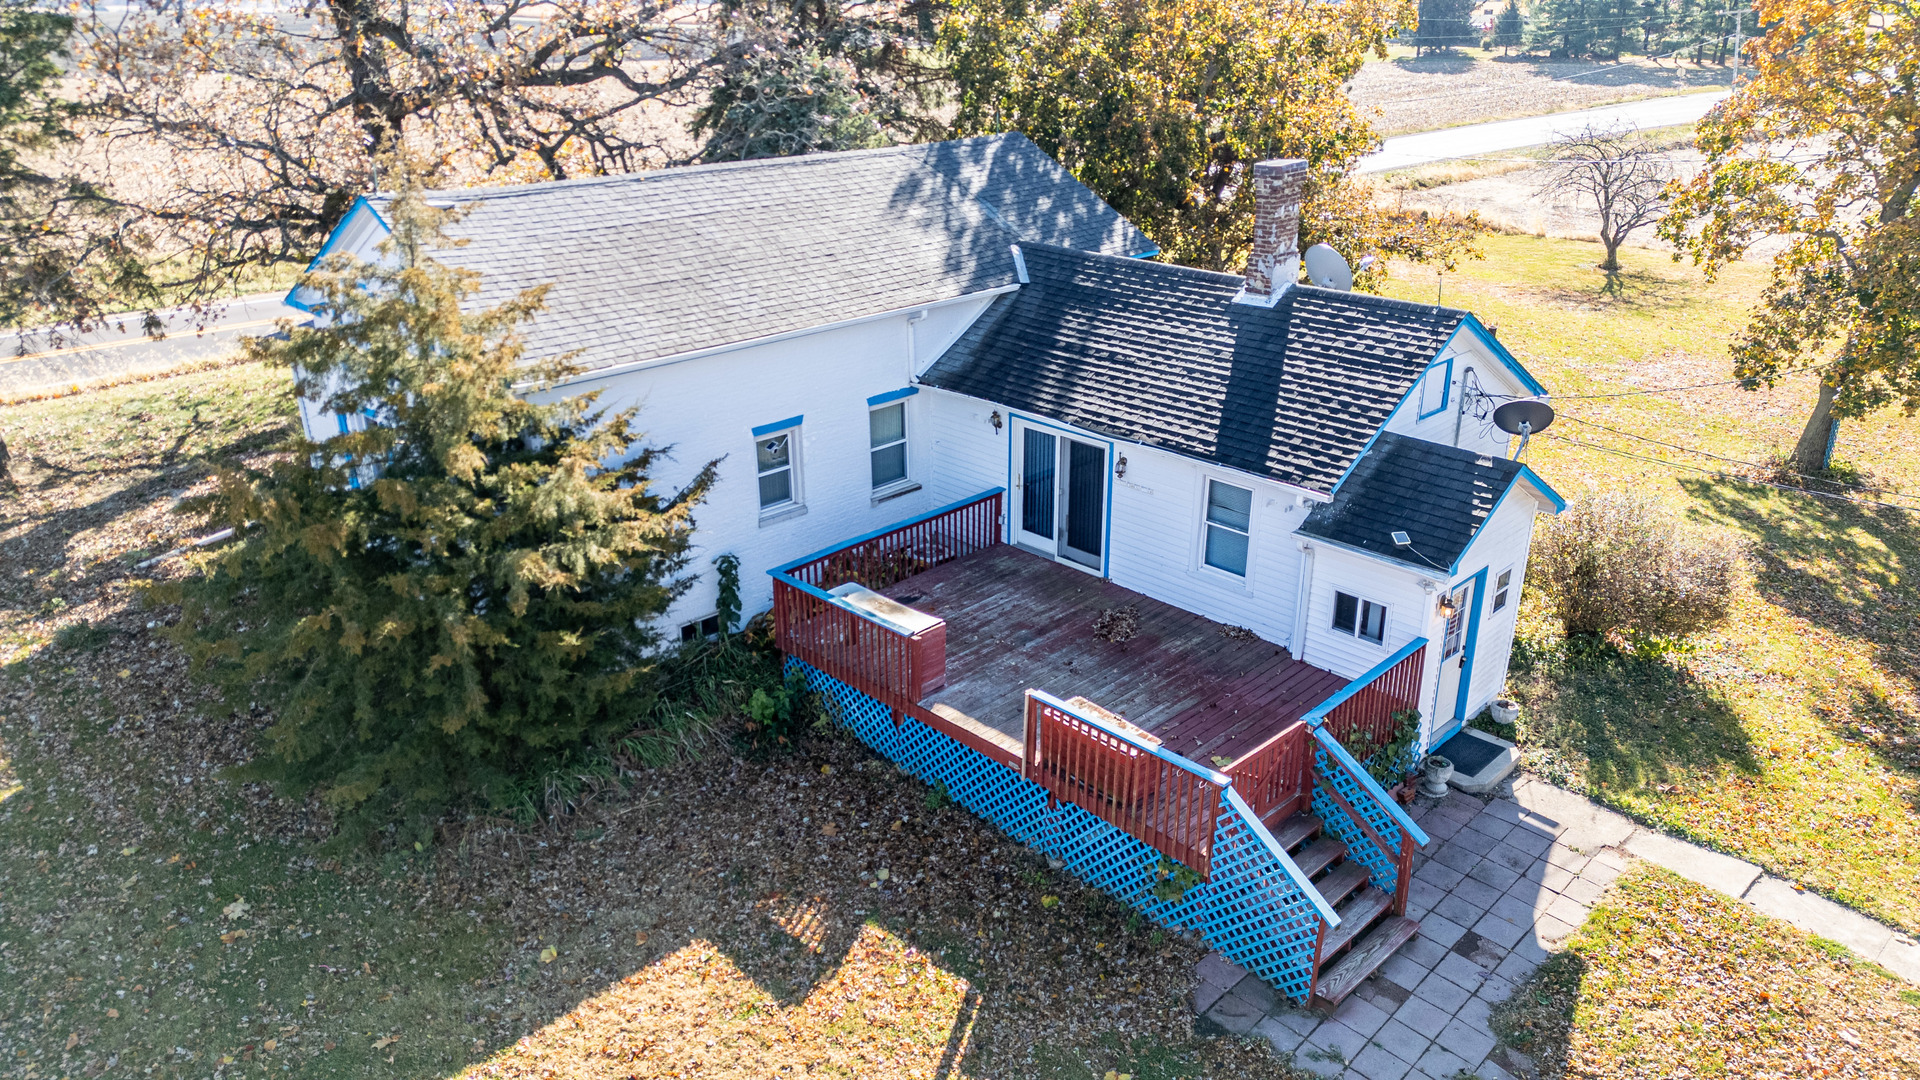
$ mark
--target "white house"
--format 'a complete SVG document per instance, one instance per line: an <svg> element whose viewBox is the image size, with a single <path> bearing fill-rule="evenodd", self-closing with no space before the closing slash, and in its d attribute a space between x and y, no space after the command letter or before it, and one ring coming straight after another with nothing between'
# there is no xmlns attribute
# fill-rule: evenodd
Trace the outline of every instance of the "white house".
<svg viewBox="0 0 1920 1080"><path fill-rule="evenodd" d="M528 332L531 355L576 351L588 371L559 392L598 391L607 406L638 405L649 441L670 447L682 477L718 457L721 480L697 520L703 551L739 555L749 612L771 604L768 568L996 485L1012 493L1005 539L1154 599L1254 633L1339 676L1356 678L1414 638L1430 639L1421 703L1431 746L1484 707L1502 686L1534 514L1560 508L1553 490L1509 455L1508 437L1489 422L1493 403L1546 391L1471 313L1295 284L1298 168L1262 165L1258 269L1248 279L1153 262L1154 244L1020 135L452 193L466 208L457 260L483 274L483 303L550 283L549 307ZM378 198L359 201L326 246L369 256L385 232ZM684 635L711 625L716 593L709 573L670 616ZM360 422L301 403L308 434L320 439Z"/></svg>
<svg viewBox="0 0 1920 1080"><path fill-rule="evenodd" d="M525 332L531 356L572 354L584 373L550 393L598 392L607 407L637 406L649 443L672 450L656 480L671 487L717 458L719 480L695 521L702 557L737 555L748 612L772 608L779 645L861 738L1162 923L1193 930L1292 997L1336 1004L1419 930L1406 908L1412 852L1427 837L1342 744L1417 708L1422 749L1446 739L1501 689L1536 515L1563 505L1490 422L1494 404L1547 392L1471 313L1297 283L1300 161L1256 165L1256 244L1244 277L1153 262L1154 244L1022 136L1008 136L446 194L468 207L447 257L483 274L482 304L548 284L548 307ZM371 258L386 228L378 197L357 202L326 247ZM709 570L669 615L684 638L715 631L716 587ZM321 440L363 422L305 401L307 432ZM1170 899L1159 858L1193 868L1202 881Z"/></svg>

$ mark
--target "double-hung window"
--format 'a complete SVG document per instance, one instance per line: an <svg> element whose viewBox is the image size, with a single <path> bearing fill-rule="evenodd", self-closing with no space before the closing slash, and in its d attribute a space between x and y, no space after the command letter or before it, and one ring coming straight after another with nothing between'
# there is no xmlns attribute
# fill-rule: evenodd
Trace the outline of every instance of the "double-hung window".
<svg viewBox="0 0 1920 1080"><path fill-rule="evenodd" d="M758 480L759 506L764 513L795 505L799 502L796 450L799 428L795 425L772 431L756 429L755 451Z"/></svg>
<svg viewBox="0 0 1920 1080"><path fill-rule="evenodd" d="M900 484L907 479L907 451L904 401L897 401L869 409L871 484L872 490L879 491Z"/></svg>
<svg viewBox="0 0 1920 1080"><path fill-rule="evenodd" d="M1207 503L1204 526L1204 560L1207 565L1243 577L1247 572L1250 531L1250 517L1253 494L1251 490L1209 479L1207 483Z"/></svg>
<svg viewBox="0 0 1920 1080"><path fill-rule="evenodd" d="M1509 601L1513 571L1511 567L1500 573L1496 579L1495 594L1493 599L1492 610L1497 612L1503 609Z"/></svg>
<svg viewBox="0 0 1920 1080"><path fill-rule="evenodd" d="M1387 608L1383 605L1342 592L1335 592L1332 629L1378 644L1384 643Z"/></svg>

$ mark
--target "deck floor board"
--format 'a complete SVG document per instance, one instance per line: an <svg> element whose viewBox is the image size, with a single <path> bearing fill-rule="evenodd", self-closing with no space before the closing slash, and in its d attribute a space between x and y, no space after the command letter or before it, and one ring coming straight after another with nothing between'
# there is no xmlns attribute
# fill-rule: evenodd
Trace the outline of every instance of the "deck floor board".
<svg viewBox="0 0 1920 1080"><path fill-rule="evenodd" d="M923 706L943 705L1020 740L1026 689L1036 687L1063 699L1081 695L1163 738L1168 748L1203 763L1248 752L1346 684L1346 679L1292 659L1285 649L1257 638L1229 634L1226 626L1119 587L1111 582L1008 545L1000 545L921 573L883 591L889 596L947 622L947 685L921 701ZM1094 636L1093 624L1103 611L1130 606L1138 611L1139 631L1118 644Z"/></svg>

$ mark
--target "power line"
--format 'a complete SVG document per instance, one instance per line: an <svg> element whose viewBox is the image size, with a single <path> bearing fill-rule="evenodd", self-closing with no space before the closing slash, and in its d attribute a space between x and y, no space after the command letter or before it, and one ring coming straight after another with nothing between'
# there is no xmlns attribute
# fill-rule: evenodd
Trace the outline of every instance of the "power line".
<svg viewBox="0 0 1920 1080"><path fill-rule="evenodd" d="M1569 394L1554 394L1549 396L1549 401L1590 400L1611 399L1659 394L1714 387L1745 384L1748 380L1743 378L1671 387L1643 389L1623 392L1575 395ZM1819 370L1820 364L1778 372L1772 377L1777 378ZM1534 396L1525 394L1487 394L1487 396L1511 401Z"/></svg>
<svg viewBox="0 0 1920 1080"><path fill-rule="evenodd" d="M1630 452L1550 432L1541 432L1540 436L1627 458L1697 472L1726 481L1767 487L1790 493L1802 494L1859 505L1869 505L1920 513L1920 507L1905 504L1858 498L1801 487L1776 483L1727 473L1713 469Z"/></svg>
<svg viewBox="0 0 1920 1080"><path fill-rule="evenodd" d="M1665 441L1573 416L1563 414L1558 417L1564 420L1672 449L1728 463L1770 471L1775 466L1730 457L1699 449ZM1781 473L1857 491L1870 491L1875 489L1843 483L1814 475L1791 470L1779 469ZM1891 494L1905 494L1897 490L1891 490Z"/></svg>

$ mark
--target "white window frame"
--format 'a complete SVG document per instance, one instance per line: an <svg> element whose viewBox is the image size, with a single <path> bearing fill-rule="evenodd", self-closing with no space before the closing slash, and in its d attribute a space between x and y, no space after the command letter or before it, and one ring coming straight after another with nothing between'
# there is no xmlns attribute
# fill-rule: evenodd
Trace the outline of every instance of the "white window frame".
<svg viewBox="0 0 1920 1080"><path fill-rule="evenodd" d="M1251 542L1252 522L1258 491L1254 486L1203 474L1199 503L1199 522L1197 564L1202 570L1217 574L1242 587L1247 587L1251 579L1254 553ZM1243 530L1226 523L1215 522L1208 516L1212 504L1211 488L1216 483L1248 492L1248 526ZM1246 566L1239 572L1212 564L1207 557L1210 529L1218 528L1242 535L1247 539Z"/></svg>
<svg viewBox="0 0 1920 1080"><path fill-rule="evenodd" d="M789 473L789 497L785 501L769 504L759 504L759 512L762 519L778 518L804 508L801 460L801 425L795 425L758 434L753 437L753 462L755 466L755 492L757 504L760 497L759 483L760 477L781 471L779 468L762 471L759 467L759 448L761 443L781 437L787 438L787 461L783 469Z"/></svg>
<svg viewBox="0 0 1920 1080"><path fill-rule="evenodd" d="M719 617L717 612L689 621L680 625L680 644L687 644L697 640L714 640L720 636ZM703 632L703 624L711 622L716 626L712 632Z"/></svg>
<svg viewBox="0 0 1920 1080"><path fill-rule="evenodd" d="M1390 606L1371 599L1358 593L1336 588L1331 599L1328 628L1332 632L1346 635L1379 648L1385 648L1390 634ZM1350 629L1341 628L1338 624L1338 613L1341 595L1355 599L1354 626ZM1366 614L1370 608L1380 611L1379 625L1382 634L1377 640L1361 632L1367 621Z"/></svg>
<svg viewBox="0 0 1920 1080"><path fill-rule="evenodd" d="M895 479L871 487L873 495L882 496L915 486L909 436L909 419L906 398L874 404L868 408L869 422L869 478L871 483L872 468L874 456L879 451L897 446L901 448L903 467L902 475ZM898 440L879 446L873 445L871 435L873 414L896 407L900 410L901 424L901 435Z"/></svg>
<svg viewBox="0 0 1920 1080"><path fill-rule="evenodd" d="M1511 599L1510 593L1514 584L1512 580L1516 567L1510 566L1496 574L1491 608L1491 612L1498 612L1504 609L1509 603Z"/></svg>

